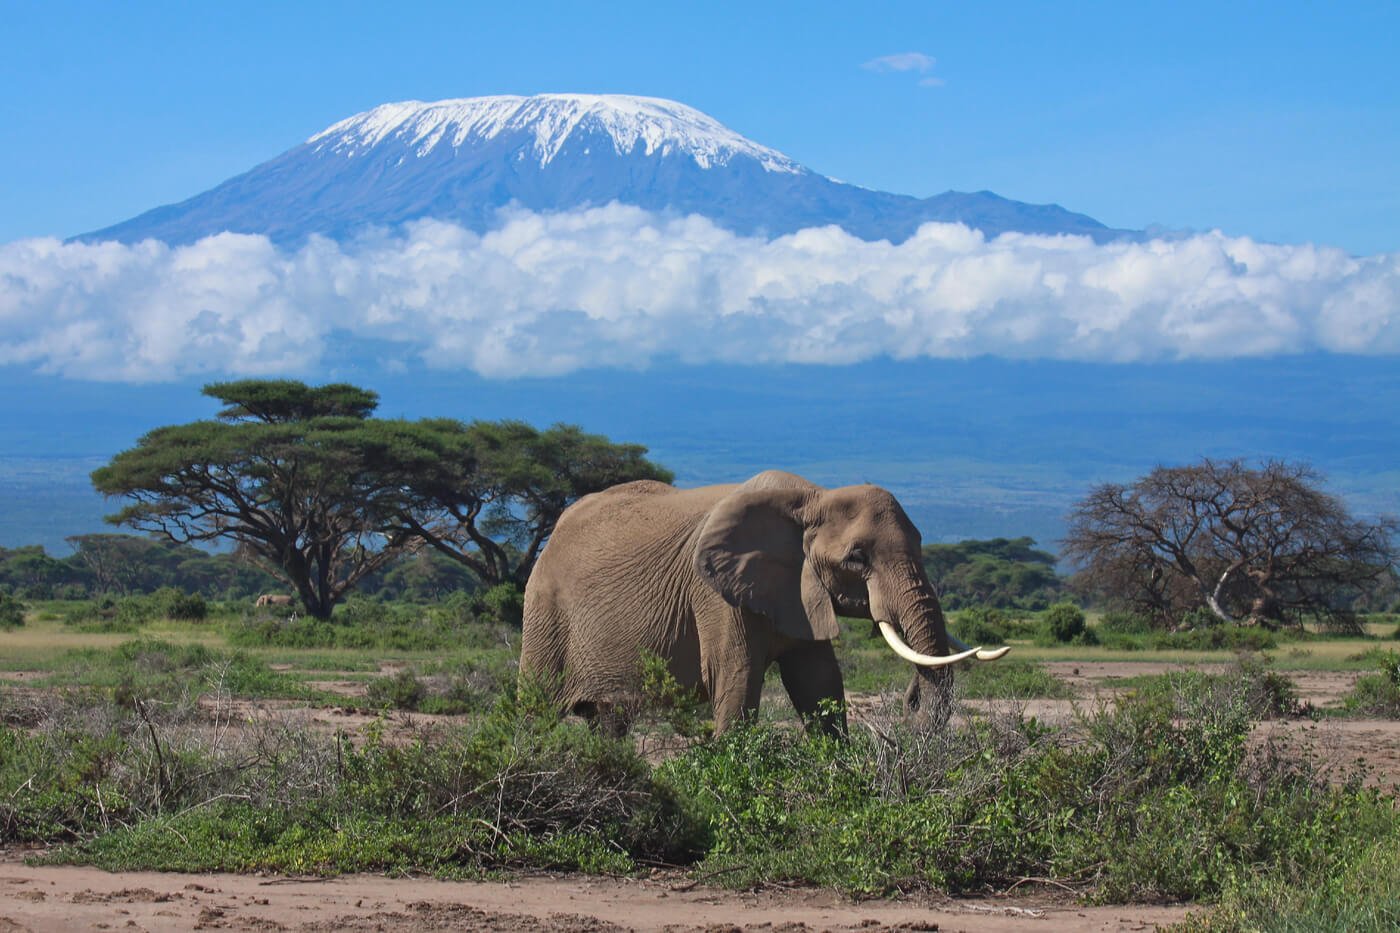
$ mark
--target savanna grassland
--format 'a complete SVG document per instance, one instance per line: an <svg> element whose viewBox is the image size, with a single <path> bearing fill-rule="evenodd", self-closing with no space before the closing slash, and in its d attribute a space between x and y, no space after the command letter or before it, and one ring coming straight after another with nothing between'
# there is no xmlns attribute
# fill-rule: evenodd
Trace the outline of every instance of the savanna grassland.
<svg viewBox="0 0 1400 933"><path fill-rule="evenodd" d="M455 598L424 604L351 598L330 621L291 618L288 610L212 602L201 620L179 619L179 606L32 600L17 623L0 630L0 841L16 873L85 865L119 873L169 871L341 877L355 873L487 880L563 872L610 879L659 878L678 899L695 891L764 892L778 903L795 887L850 913L810 923L911 922L947 894L961 927L1122 904L1112 916L1179 922L1192 929L1386 929L1400 919L1400 818L1394 803L1400 772L1400 661L1394 616L1371 615L1363 633L1346 638L1248 628L1166 632L1140 631L1122 617L970 608L953 613L953 627L965 640L1014 646L1007 660L962 669L947 726L906 720L898 700L909 673L865 622L847 622L839 646L850 699L850 738L836 741L800 729L774 677L757 722L716 739L708 735L707 710L653 661L638 659L637 729L620 742L553 716L533 688L515 684L519 632L505 613ZM411 911L387 925L509 926L515 922ZM296 922L263 914L254 896L214 918L227 925ZM159 903L139 895L120 902L137 913ZM661 911L639 925L692 921Z"/></svg>

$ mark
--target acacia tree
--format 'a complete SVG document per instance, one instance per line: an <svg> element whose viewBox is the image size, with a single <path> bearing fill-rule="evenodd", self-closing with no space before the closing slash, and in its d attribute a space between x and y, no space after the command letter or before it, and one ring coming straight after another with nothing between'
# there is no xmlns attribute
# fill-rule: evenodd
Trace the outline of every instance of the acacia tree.
<svg viewBox="0 0 1400 933"><path fill-rule="evenodd" d="M379 465L400 456L401 434L368 417L377 405L377 394L345 383L313 387L290 381L245 380L207 385L202 392L225 403L216 420L158 428L91 475L95 488L108 496L124 496L130 503L107 520L183 543L229 540L243 553L293 586L309 615L324 619L358 581L415 544L412 537L388 526L383 517L400 509L394 490L382 486Z"/></svg>
<svg viewBox="0 0 1400 933"><path fill-rule="evenodd" d="M520 421L478 421L468 424L444 418L399 424L404 436L403 449L415 448L421 455L396 462L385 484L395 486L404 508L395 516L395 531L419 537L443 554L469 568L488 586L509 582L522 588L564 508L582 496L621 483L645 478L669 483L673 474L646 459L644 445L619 444L571 425L557 425L542 431Z"/></svg>
<svg viewBox="0 0 1400 933"><path fill-rule="evenodd" d="M1339 500L1319 489L1319 476L1306 466L1273 460L1253 468L1241 460L1206 461L1183 467L1160 467L1128 486L1107 483L1094 489L1072 511L1063 553L1081 566L1079 582L1100 595L1168 619L1203 605L1222 621L1248 621L1272 626L1314 616L1340 628L1355 624L1348 607L1358 594L1394 572L1396 521L1388 518L1368 523L1354 519Z"/></svg>

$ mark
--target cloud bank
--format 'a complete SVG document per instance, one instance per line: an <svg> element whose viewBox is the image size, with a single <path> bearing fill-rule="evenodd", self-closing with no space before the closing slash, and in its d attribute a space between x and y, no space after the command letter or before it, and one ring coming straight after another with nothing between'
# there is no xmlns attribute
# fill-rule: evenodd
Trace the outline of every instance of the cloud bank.
<svg viewBox="0 0 1400 933"><path fill-rule="evenodd" d="M338 243L316 237L294 252L280 249L261 236L221 234L187 246L64 243L51 238L0 244L0 365L22 365L81 379L156 381L195 375L317 374L335 366L346 347L369 348L385 365L472 370L485 376L550 375L599 366L644 366L654 361L843 364L874 358L995 356L1097 361L1221 358L1324 351L1354 354L1400 354L1400 252L1357 258L1337 249L1310 245L1273 245L1213 233L1172 240L1096 245L1086 238L1006 234L992 240L959 225L927 224L905 243L865 242L831 226L768 240L735 235L698 216L668 218L617 204L561 214L506 213L494 230L480 235L449 223L424 221Z"/></svg>

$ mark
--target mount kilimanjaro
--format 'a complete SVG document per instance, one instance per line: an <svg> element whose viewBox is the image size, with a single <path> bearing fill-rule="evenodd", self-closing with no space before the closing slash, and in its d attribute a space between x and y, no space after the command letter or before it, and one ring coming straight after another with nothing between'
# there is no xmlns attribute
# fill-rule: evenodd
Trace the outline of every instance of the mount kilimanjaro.
<svg viewBox="0 0 1400 933"><path fill-rule="evenodd" d="M282 154L183 202L160 207L76 239L133 242L153 238L180 245L224 231L266 235L279 244L295 246L314 233L343 240L366 226L394 226L424 217L450 221L479 232L491 227L501 209L513 204L543 213L619 202L654 211L704 215L727 229L747 235L778 236L811 226L837 225L861 239L903 242L925 221L960 222L991 236L1006 232L1085 235L1101 242L1139 234L1115 229L1056 205L1028 205L987 192L949 192L926 198L869 190L820 175L777 151L755 143L691 107L662 99L616 95L551 94L528 97L506 96L385 104L341 121Z"/></svg>

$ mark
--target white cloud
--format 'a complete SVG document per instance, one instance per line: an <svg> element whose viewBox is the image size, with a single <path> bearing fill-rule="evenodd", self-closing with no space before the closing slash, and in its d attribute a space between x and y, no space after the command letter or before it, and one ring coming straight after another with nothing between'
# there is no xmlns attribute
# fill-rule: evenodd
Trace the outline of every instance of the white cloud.
<svg viewBox="0 0 1400 933"><path fill-rule="evenodd" d="M0 245L0 364L26 365L79 378L146 381L196 374L315 374L333 368L346 347L373 346L387 365L426 365L498 376L556 374L595 366L640 366L656 360L847 363L877 357L961 357L974 355L1119 361L1250 356L1318 351L1400 354L1400 252L1357 259L1327 246L1265 244L1215 233L1173 240L1097 245L1085 238L1008 234L992 240L959 225L927 224L903 244L862 241L834 227L814 228L772 240L735 235L700 217L660 217L632 207L613 206L559 214L509 213L485 235L433 220L410 224L400 232L373 231L344 244L317 238L295 251L282 251L261 236L222 234L176 249L157 242L81 244L39 238Z"/></svg>
<svg viewBox="0 0 1400 933"><path fill-rule="evenodd" d="M917 52L904 52L878 57L864 63L862 67L869 70L885 72L917 72L922 73L930 71L936 63L936 59L923 53Z"/></svg>

